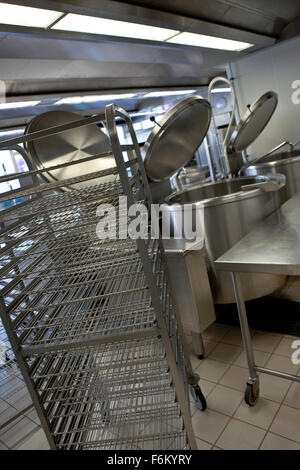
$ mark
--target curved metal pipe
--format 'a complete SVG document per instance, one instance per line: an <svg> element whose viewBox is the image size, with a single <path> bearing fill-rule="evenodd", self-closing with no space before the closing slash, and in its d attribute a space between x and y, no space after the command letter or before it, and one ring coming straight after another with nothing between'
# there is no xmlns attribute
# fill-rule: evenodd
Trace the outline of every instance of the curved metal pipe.
<svg viewBox="0 0 300 470"><path fill-rule="evenodd" d="M221 152L225 159L226 167L226 173L225 178L227 175L230 179L232 176L230 169L229 161L227 151L227 145L229 140L230 134L230 130L232 126L234 119L235 112L236 106L236 96L232 81L222 76L218 76L211 80L208 89L208 100L211 104L211 98L212 90L215 84L220 81L226 83L231 89L232 94L233 98L233 109L231 114L231 118L225 135ZM213 121L216 128L214 117L212 113Z"/></svg>

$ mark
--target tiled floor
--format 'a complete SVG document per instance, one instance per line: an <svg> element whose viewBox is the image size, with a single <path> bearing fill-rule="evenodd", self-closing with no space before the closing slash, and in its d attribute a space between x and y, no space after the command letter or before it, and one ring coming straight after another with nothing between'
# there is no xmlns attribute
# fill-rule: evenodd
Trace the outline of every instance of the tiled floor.
<svg viewBox="0 0 300 470"><path fill-rule="evenodd" d="M206 358L201 361L192 355L192 362L194 369L201 376L200 385L209 405L205 413L196 409L195 405L191 403L193 425L199 449L253 450L260 449L269 450L300 449L300 384L264 374L260 374L260 398L254 407L250 407L244 403L244 394L248 373L239 328L222 325L214 324L203 335L206 348ZM251 331L255 357L258 365L300 375L300 367L293 364L291 360L292 349L290 344L297 338L276 334Z"/></svg>
<svg viewBox="0 0 300 470"><path fill-rule="evenodd" d="M25 384L13 375L11 377L0 383L0 396L4 399L0 399L0 450L15 449L32 449L41 450L49 448L45 435L41 428L37 414L31 405L31 400ZM17 379L20 383L16 384Z"/></svg>
<svg viewBox="0 0 300 470"><path fill-rule="evenodd" d="M17 418L0 430L0 450L5 450L9 449L18 450L43 450L50 449L45 434L41 428L39 420L34 409L32 408L26 413Z"/></svg>
<svg viewBox="0 0 300 470"><path fill-rule="evenodd" d="M286 450L293 449L300 450L300 384L264 374L260 378L260 399L254 407L248 407L244 402L243 396L248 375L244 356L239 328L214 324L203 334L206 350L206 358L201 361L192 355L193 369L201 375L200 385L208 403L208 409L204 412L198 411L191 402L192 418L197 443L199 450L241 449ZM271 367L300 375L300 367L293 365L290 358L292 351L291 344L295 337L252 331L255 357L258 365ZM45 435L41 428L35 411L32 409L0 431L0 450L9 448L21 450L38 449L42 450L49 448ZM0 417L7 419L22 405L30 402L25 390L16 397L11 397L9 401L0 400Z"/></svg>

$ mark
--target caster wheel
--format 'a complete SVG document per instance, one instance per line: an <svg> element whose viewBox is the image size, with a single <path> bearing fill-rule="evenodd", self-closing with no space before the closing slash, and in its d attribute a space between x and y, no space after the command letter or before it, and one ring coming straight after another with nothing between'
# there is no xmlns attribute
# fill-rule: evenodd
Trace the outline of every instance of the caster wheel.
<svg viewBox="0 0 300 470"><path fill-rule="evenodd" d="M193 387L193 393L195 401L195 403L197 407L200 411L204 411L207 407L207 403L205 398L198 384L197 386Z"/></svg>
<svg viewBox="0 0 300 470"><path fill-rule="evenodd" d="M254 406L256 403L258 399L259 395L258 391L254 392L253 385L251 384L247 384L244 397L246 404L248 404L250 406Z"/></svg>
<svg viewBox="0 0 300 470"><path fill-rule="evenodd" d="M204 354L201 354L197 356L199 360L203 360L204 358Z"/></svg>

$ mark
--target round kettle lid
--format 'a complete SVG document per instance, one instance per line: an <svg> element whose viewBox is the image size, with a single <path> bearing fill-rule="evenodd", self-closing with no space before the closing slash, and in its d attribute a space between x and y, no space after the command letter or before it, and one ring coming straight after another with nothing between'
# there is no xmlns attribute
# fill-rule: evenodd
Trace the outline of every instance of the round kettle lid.
<svg viewBox="0 0 300 470"><path fill-rule="evenodd" d="M278 101L277 92L269 91L259 98L251 105L233 133L229 142L229 147L231 151L238 152L245 150L261 133L268 123L272 116L276 108Z"/></svg>
<svg viewBox="0 0 300 470"><path fill-rule="evenodd" d="M199 96L195 95L182 100L166 113L160 121L153 129L144 146L143 150L145 170L150 180L157 182L165 180L169 178L193 158L195 152L202 142L209 128L211 115L211 107L208 101Z"/></svg>
<svg viewBox="0 0 300 470"><path fill-rule="evenodd" d="M91 124L74 129L71 129L54 135L29 142L26 144L33 169L46 169L52 166L63 164L101 153L109 152L111 148L108 138L96 124ZM56 170L50 170L42 173L43 179L49 182L59 181L108 168L115 166L115 162L113 156L88 161L74 165L67 166ZM76 113L58 110L43 113L33 118L26 127L26 134L83 119L82 116ZM91 183L89 181L76 184L77 187L82 187Z"/></svg>

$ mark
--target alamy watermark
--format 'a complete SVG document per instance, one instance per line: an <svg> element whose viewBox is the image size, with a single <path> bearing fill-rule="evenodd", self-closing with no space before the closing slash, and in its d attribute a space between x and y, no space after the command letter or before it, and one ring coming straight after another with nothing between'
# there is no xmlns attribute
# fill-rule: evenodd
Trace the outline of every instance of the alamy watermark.
<svg viewBox="0 0 300 470"><path fill-rule="evenodd" d="M157 239L161 237L163 239L184 239L190 241L203 241L204 237L204 207L200 205L188 204L175 204L170 206L166 204L152 204L150 210L142 203L135 203L128 206L128 201L126 196L120 196L117 207L111 204L102 204L97 207L96 214L100 219L96 226L96 233L98 238L103 239L127 239L128 237L135 240L140 239Z"/></svg>
<svg viewBox="0 0 300 470"><path fill-rule="evenodd" d="M6 85L4 81L2 80L0 80L0 104L6 102Z"/></svg>
<svg viewBox="0 0 300 470"><path fill-rule="evenodd" d="M300 104L300 80L294 80L291 85L292 90L295 90L292 92L291 99L292 103L298 105L296 104Z"/></svg>
<svg viewBox="0 0 300 470"><path fill-rule="evenodd" d="M298 365L300 365L300 340L294 340L291 345L291 348L296 350L292 353L291 359L293 364Z"/></svg>

